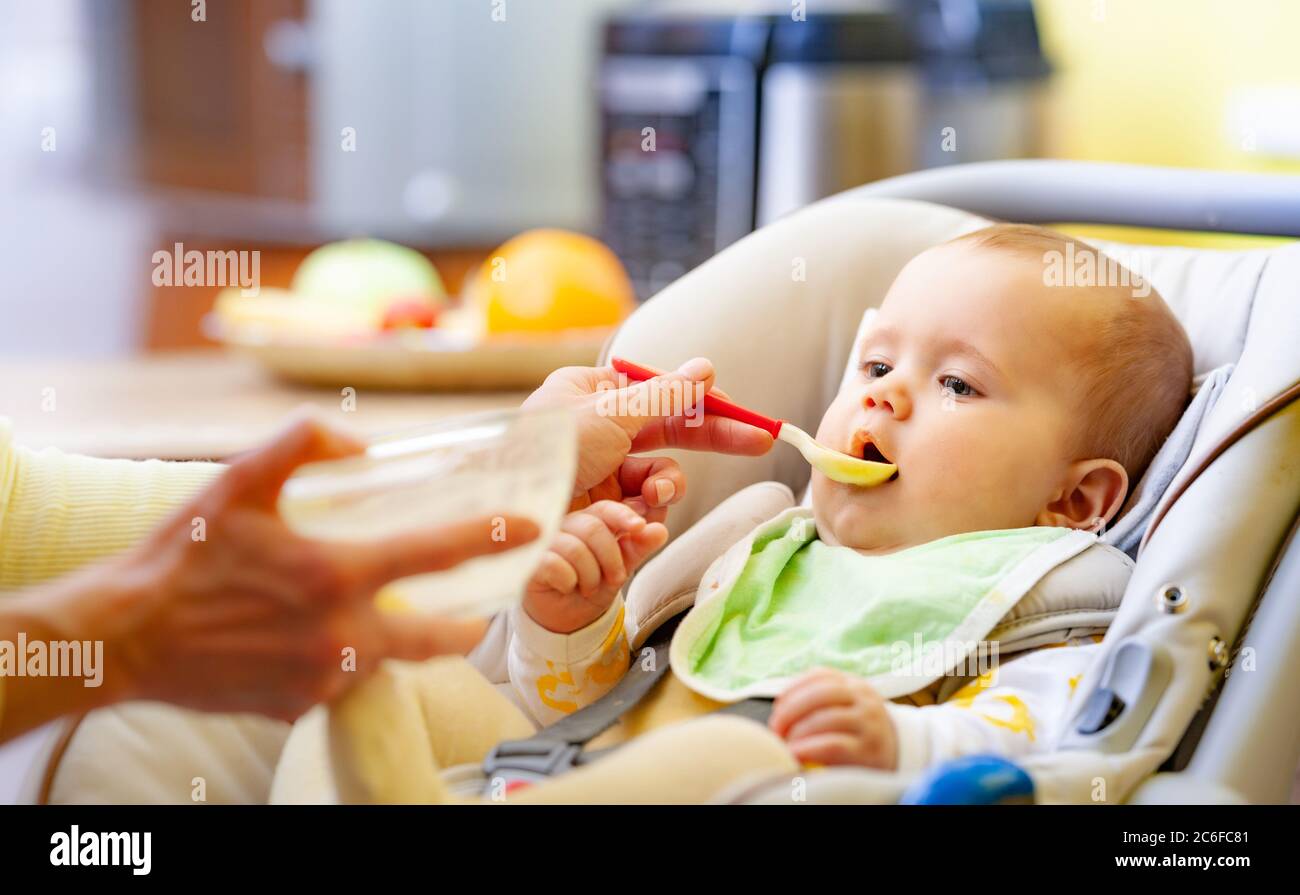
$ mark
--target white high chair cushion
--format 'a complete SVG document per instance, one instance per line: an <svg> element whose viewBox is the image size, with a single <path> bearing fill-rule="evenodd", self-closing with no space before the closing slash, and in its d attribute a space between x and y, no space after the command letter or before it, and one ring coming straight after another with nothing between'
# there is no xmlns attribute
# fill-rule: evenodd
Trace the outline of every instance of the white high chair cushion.
<svg viewBox="0 0 1300 895"><path fill-rule="evenodd" d="M696 591L705 572L712 563L757 526L795 504L789 487L776 482L761 482L744 489L725 500L694 525L688 534L671 542L636 575L628 587L625 603L626 634L632 650L638 649L659 626L693 604Z"/></svg>
<svg viewBox="0 0 1300 895"><path fill-rule="evenodd" d="M1139 481L1132 487L1119 514L1103 534L1104 541L1117 547L1136 559L1141 542L1167 489L1187 460L1206 419L1222 394L1234 365L1229 363L1197 378L1193 384L1194 396L1173 431L1160 448Z"/></svg>
<svg viewBox="0 0 1300 895"><path fill-rule="evenodd" d="M1274 249L1227 251L1161 246L1138 246L1104 240L1087 240L1091 244L1118 259L1132 259L1147 276L1184 326L1193 348L1195 376L1200 376L1240 357L1256 291L1266 264Z"/></svg>
<svg viewBox="0 0 1300 895"><path fill-rule="evenodd" d="M1122 551L1100 541L1050 570L1016 605L989 635L990 640L1005 644L1014 642L1017 651L1103 631L1108 627L1122 601L1136 563Z"/></svg>

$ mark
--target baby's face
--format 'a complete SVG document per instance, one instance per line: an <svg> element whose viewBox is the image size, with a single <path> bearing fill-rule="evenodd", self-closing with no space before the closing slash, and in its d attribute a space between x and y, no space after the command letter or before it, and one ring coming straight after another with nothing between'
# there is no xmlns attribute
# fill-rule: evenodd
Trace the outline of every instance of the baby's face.
<svg viewBox="0 0 1300 895"><path fill-rule="evenodd" d="M860 457L868 440L899 470L896 479L871 489L838 484L813 471L813 505L821 539L868 552L885 553L961 532L1032 526L1045 505L1059 496L1078 419L1071 361L1086 349L1090 304L1044 284L1041 264L1009 253L959 244L932 249L912 260L896 279L857 352L858 373L837 396L820 423L816 439L832 447ZM867 459L878 459L867 444Z"/></svg>

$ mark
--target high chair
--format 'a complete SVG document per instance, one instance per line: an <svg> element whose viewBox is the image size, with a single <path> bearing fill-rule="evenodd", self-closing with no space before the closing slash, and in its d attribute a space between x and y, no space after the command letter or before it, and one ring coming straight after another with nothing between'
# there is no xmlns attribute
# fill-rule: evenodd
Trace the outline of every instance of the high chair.
<svg viewBox="0 0 1300 895"><path fill-rule="evenodd" d="M1163 450L1131 495L1110 533L1138 561L1098 657L1074 691L1067 734L1008 776L1006 762L962 761L915 778L866 770L831 769L807 775L807 800L828 802L1032 799L1041 802L1287 802L1300 756L1300 550L1295 538L1300 485L1300 244L1235 252L1088 241L1127 258L1137 249L1147 275L1182 322L1193 345L1198 384L1215 372L1216 398L1184 423L1195 436L1181 453ZM929 247L999 219L1030 223L1090 223L1300 237L1300 177L1236 174L1057 161L1016 161L957 166L893 178L818 202L745 237L644 303L614 336L604 353L667 369L694 355L710 357L731 397L812 431L837 389L863 313L878 304L905 262ZM793 450L775 450L760 459L676 452L691 488L668 522L674 536L739 488L769 479L803 492L810 468ZM789 803L790 782L757 780L720 795L720 801ZM1006 790L984 784L997 779L1015 782Z"/></svg>

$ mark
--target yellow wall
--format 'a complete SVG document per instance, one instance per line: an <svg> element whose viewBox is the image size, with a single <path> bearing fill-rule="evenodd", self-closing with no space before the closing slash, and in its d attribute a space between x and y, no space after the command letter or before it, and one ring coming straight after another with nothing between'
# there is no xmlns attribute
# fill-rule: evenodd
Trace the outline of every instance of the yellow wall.
<svg viewBox="0 0 1300 895"><path fill-rule="evenodd" d="M1055 69L1049 90L1045 154L1058 157L1244 171L1300 171L1300 158L1272 157L1252 143L1251 127L1234 121L1233 98L1243 89L1284 88L1300 99L1300 0L1035 0L1044 47ZM1177 238L1179 243L1225 244L1223 238Z"/></svg>

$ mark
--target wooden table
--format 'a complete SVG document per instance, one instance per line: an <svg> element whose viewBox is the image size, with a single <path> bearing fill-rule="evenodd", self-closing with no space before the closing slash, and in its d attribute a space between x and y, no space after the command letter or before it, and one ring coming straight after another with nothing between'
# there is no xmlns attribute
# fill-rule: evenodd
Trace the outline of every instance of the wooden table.
<svg viewBox="0 0 1300 895"><path fill-rule="evenodd" d="M251 361L215 349L155 354L118 360L0 359L0 416L12 419L15 441L31 448L55 447L63 450L105 457L184 459L225 458L263 442L282 425L287 414L300 405L313 405L325 419L367 436L457 415L518 406L528 392L420 393L357 390L354 409L348 410L340 391L297 386L272 378Z"/></svg>

